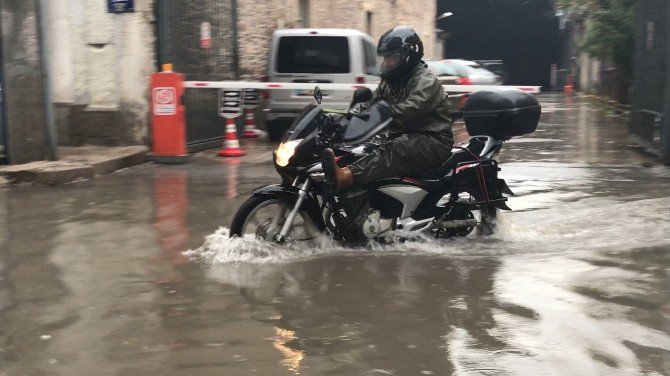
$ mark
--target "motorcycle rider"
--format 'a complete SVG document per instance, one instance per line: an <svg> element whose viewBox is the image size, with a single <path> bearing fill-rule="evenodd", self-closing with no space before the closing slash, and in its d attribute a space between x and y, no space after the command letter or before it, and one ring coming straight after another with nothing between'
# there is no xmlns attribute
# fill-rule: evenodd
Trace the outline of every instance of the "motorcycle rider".
<svg viewBox="0 0 670 376"><path fill-rule="evenodd" d="M415 30L409 26L399 26L388 31L381 36L377 49L377 54L381 59L379 70L382 81L374 92L373 101L381 98L391 105L393 120L390 127L389 138L378 147L349 166L338 167L332 149L325 149L322 159L324 171L336 193L353 185L358 186L383 179L397 177L437 168L443 164L450 157L453 144L452 122L448 109L447 96L438 79L427 70L427 65L421 60L423 56L423 44Z"/></svg>

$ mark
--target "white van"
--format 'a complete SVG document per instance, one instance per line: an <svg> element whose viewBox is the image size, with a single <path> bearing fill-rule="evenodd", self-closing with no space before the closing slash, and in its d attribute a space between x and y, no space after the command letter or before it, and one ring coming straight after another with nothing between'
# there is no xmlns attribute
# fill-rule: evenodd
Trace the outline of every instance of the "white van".
<svg viewBox="0 0 670 376"><path fill-rule="evenodd" d="M286 29L275 31L270 45L267 80L271 82L281 82L312 83L316 86L320 83L374 83L379 81L376 65L376 44L370 36L355 29ZM314 103L313 90L270 90L267 104L264 110L267 130L272 139L278 139L307 104ZM323 90L323 104L330 108L347 109L354 91L335 91Z"/></svg>

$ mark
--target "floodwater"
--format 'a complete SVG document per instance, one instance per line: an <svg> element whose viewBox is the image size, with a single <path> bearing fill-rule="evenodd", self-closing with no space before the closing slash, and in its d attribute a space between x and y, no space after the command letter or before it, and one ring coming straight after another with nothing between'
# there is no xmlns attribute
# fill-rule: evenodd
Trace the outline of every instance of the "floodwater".
<svg viewBox="0 0 670 376"><path fill-rule="evenodd" d="M23 186L0 190L0 375L577 375L670 375L670 169L630 148L624 120L577 98L543 95L544 114L537 133L507 142L501 156L501 175L517 194L508 204L515 211L500 214L499 230L493 237L413 242L392 246L349 250L326 241L310 249L272 246L247 239L228 240L227 227L236 209L254 188L277 180L267 158L271 145L246 143L252 163L217 159L212 151L196 156L190 164L179 166L143 165L90 181L54 188Z"/></svg>

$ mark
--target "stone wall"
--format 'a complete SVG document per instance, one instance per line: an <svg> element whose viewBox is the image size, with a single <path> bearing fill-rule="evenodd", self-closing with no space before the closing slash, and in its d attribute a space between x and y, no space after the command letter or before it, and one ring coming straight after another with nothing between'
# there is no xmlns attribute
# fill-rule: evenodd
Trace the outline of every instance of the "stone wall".
<svg viewBox="0 0 670 376"><path fill-rule="evenodd" d="M372 12L371 35L376 41L386 31L395 26L408 24L415 27L423 40L426 58L437 58L435 48L435 29L436 1L422 1L419 7L416 1L406 0L309 0L309 28L352 28L367 32L367 12ZM300 0L269 0L265 1L249 0L238 0L238 19L240 58L240 76L244 79L257 79L266 74L266 66L269 44L273 31L279 28L288 28L303 27L303 22L300 18Z"/></svg>
<svg viewBox="0 0 670 376"><path fill-rule="evenodd" d="M0 0L1 24L2 28L0 33L2 50L2 74L5 104L5 113L9 162L13 164L19 164L47 158L46 137L46 126L42 72L39 53L38 10L34 1L16 0Z"/></svg>

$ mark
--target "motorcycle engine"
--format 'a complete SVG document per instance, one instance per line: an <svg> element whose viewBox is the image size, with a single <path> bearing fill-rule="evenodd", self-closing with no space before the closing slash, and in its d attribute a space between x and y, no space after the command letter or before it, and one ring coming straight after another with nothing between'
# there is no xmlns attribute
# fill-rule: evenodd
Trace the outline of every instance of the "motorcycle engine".
<svg viewBox="0 0 670 376"><path fill-rule="evenodd" d="M381 214L380 211L371 209L368 213L362 225L362 231L365 236L370 239L376 238L378 236L382 233L387 231L391 229L393 223L392 219L381 218Z"/></svg>

